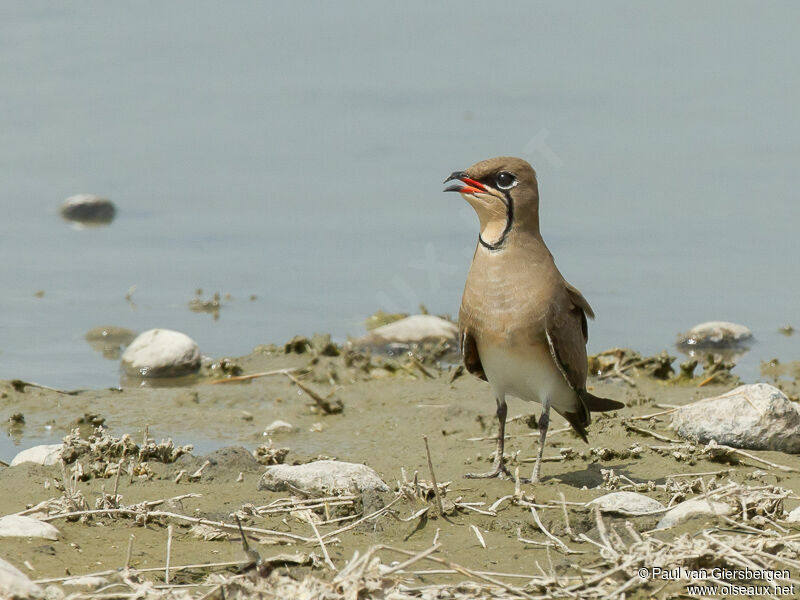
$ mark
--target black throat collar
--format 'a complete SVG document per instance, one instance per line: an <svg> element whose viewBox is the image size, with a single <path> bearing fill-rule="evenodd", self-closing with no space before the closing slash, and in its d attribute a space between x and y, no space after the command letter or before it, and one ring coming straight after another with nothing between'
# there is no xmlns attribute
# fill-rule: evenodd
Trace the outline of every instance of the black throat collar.
<svg viewBox="0 0 800 600"><path fill-rule="evenodd" d="M479 233L479 243L490 251L498 251L504 248L509 233L513 225L514 219L513 202L509 193L504 194L507 213L506 225L498 240L494 243L490 243L483 239Z"/></svg>

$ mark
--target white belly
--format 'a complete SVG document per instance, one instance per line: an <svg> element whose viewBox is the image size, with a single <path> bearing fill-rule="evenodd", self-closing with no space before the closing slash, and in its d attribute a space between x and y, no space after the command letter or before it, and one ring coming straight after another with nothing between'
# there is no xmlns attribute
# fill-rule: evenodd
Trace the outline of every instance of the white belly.
<svg viewBox="0 0 800 600"><path fill-rule="evenodd" d="M562 414L566 412L576 412L577 395L571 388L553 360L548 349L542 346L534 348L523 354L501 347L482 347L479 343L478 351L483 368L489 382L498 398L503 398L508 394L523 400L542 403L549 396L552 408Z"/></svg>

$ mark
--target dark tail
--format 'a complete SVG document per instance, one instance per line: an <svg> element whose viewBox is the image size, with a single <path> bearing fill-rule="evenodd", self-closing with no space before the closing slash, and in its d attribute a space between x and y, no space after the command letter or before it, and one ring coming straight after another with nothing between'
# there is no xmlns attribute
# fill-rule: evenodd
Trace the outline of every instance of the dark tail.
<svg viewBox="0 0 800 600"><path fill-rule="evenodd" d="M591 412L603 412L607 411L618 410L625 407L624 403L606 398L595 396L584 390L578 392L580 397L587 409Z"/></svg>
<svg viewBox="0 0 800 600"><path fill-rule="evenodd" d="M591 423L590 412L599 412L622 409L625 405L623 403L613 400L592 395L585 390L580 390L578 394L581 401L579 411L575 413L569 412L563 413L564 417L584 441L588 443L586 427Z"/></svg>

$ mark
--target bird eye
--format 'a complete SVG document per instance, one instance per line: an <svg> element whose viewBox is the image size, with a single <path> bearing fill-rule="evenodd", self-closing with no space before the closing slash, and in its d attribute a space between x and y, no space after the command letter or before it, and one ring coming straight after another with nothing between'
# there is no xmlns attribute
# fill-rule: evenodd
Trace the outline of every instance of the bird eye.
<svg viewBox="0 0 800 600"><path fill-rule="evenodd" d="M499 189L507 190L515 186L518 180L512 174L508 172L503 171L498 173L496 177L496 184Z"/></svg>

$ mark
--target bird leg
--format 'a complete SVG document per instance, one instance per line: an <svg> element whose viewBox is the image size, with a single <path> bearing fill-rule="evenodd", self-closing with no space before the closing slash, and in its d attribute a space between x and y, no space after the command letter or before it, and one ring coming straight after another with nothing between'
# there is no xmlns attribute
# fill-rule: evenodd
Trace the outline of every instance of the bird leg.
<svg viewBox="0 0 800 600"><path fill-rule="evenodd" d="M496 414L499 422L499 430L496 443L496 448L492 468L489 472L483 473L468 473L463 476L466 478L490 478L499 477L501 473L511 476L511 474L504 463L504 452L505 428L507 413L507 405L504 398L496 398L497 408Z"/></svg>
<svg viewBox="0 0 800 600"><path fill-rule="evenodd" d="M550 399L549 396L544 399L542 406L542 413L538 423L538 426L540 437L538 453L531 477L531 483L535 483L538 482L543 453L545 444L546 436L549 426Z"/></svg>

